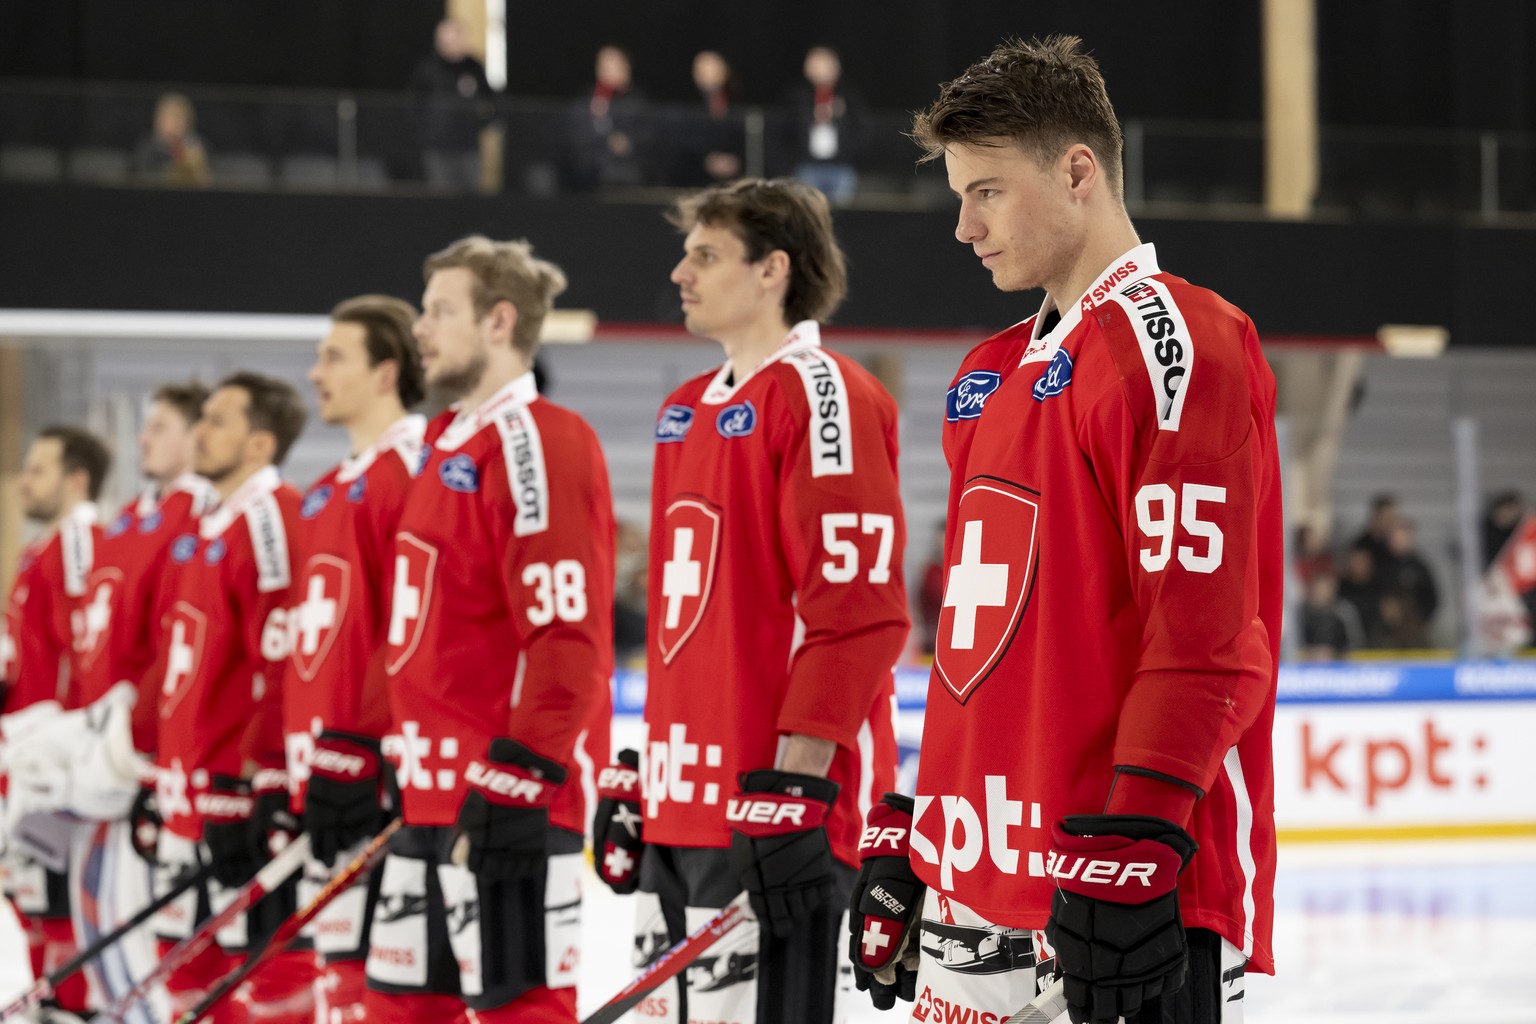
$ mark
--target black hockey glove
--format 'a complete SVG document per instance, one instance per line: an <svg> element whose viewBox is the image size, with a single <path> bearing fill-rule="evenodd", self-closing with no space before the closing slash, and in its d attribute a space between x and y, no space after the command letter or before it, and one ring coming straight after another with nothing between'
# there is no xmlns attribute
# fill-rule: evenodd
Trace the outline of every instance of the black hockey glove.
<svg viewBox="0 0 1536 1024"><path fill-rule="evenodd" d="M462 862L478 875L509 880L538 876L545 870L549 826L548 809L568 773L563 766L536 754L509 737L492 740L485 760L471 761L465 773L470 788L458 815L457 825L467 843Z"/></svg>
<svg viewBox="0 0 1536 1024"><path fill-rule="evenodd" d="M1176 889L1178 875L1196 852L1197 844L1182 828L1162 818L1134 815L1080 815L1065 817L1054 829L1047 870L1058 884L1045 930L1047 941L1054 947L1072 1024L1110 1024L1139 1012L1145 1000L1176 991L1185 983L1188 956Z"/></svg>
<svg viewBox="0 0 1536 1024"><path fill-rule="evenodd" d="M733 831L729 857L763 929L779 937L789 937L813 910L831 899L835 875L825 820L841 788L836 782L815 776L768 769L741 773L740 791L728 804L727 819Z"/></svg>
<svg viewBox="0 0 1536 1024"><path fill-rule="evenodd" d="M374 836L384 826L384 812L380 802L382 758L380 741L371 738L327 729L318 737L311 761L304 808L304 828L310 834L313 855L329 867L337 856L360 841Z"/></svg>
<svg viewBox="0 0 1536 1024"><path fill-rule="evenodd" d="M898 998L913 1002L918 963L922 905L926 887L910 869L909 841L914 803L910 797L888 792L868 813L859 846L861 867L853 890L848 921L850 932L849 951L858 990L869 992L875 1009L890 1010Z"/></svg>
<svg viewBox="0 0 1536 1024"><path fill-rule="evenodd" d="M158 810L155 786L143 784L129 812L130 838L134 851L151 866L158 865L158 845L163 822Z"/></svg>
<svg viewBox="0 0 1536 1024"><path fill-rule="evenodd" d="M619 751L616 764L603 770L598 779L598 799L592 829L597 872L602 880L616 893L623 895L635 892L639 882L639 868L645 847L642 835L641 795L637 752L631 749Z"/></svg>
<svg viewBox="0 0 1536 1024"><path fill-rule="evenodd" d="M238 888L251 880L264 861L264 847L259 849L254 842L251 823L256 805L247 780L214 774L209 792L198 794L195 801L196 810L203 819L203 837L211 859L212 877L225 888Z"/></svg>
<svg viewBox="0 0 1536 1024"><path fill-rule="evenodd" d="M300 829L298 817L293 811L289 775L284 767L263 767L254 774L251 783L254 802L251 842L262 864L280 852L298 836Z"/></svg>

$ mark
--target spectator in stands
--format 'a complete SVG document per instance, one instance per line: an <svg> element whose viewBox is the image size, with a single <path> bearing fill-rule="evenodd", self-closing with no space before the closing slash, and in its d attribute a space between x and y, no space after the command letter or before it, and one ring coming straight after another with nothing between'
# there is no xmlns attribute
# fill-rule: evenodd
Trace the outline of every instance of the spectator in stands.
<svg viewBox="0 0 1536 1024"><path fill-rule="evenodd" d="M1307 524L1296 527L1292 557L1298 579L1307 586L1318 574L1325 573L1336 576L1337 569L1334 557L1328 546L1323 532L1315 525Z"/></svg>
<svg viewBox="0 0 1536 1024"><path fill-rule="evenodd" d="M803 81L790 90L789 111L795 135L792 152L798 153L794 176L824 192L834 204L843 205L850 201L856 192L858 177L853 161L858 133L864 120L864 108L854 88L845 80L839 54L828 46L817 46L807 52L803 65Z"/></svg>
<svg viewBox="0 0 1536 1024"><path fill-rule="evenodd" d="M1387 639L1383 626L1381 611L1383 591L1378 581L1376 563L1368 547L1356 545L1347 552L1338 586L1338 596L1352 606L1360 623L1365 646L1375 648L1386 645Z"/></svg>
<svg viewBox="0 0 1536 1024"><path fill-rule="evenodd" d="M1370 514L1366 526L1353 542L1352 547L1366 549L1371 556L1378 575L1385 571L1390 556L1389 538L1393 526L1401 516L1396 496L1389 493L1380 493L1372 499Z"/></svg>
<svg viewBox="0 0 1536 1024"><path fill-rule="evenodd" d="M151 134L142 139L136 149L134 159L135 170L141 179L154 180L177 186L206 186L210 180L206 150L195 131L195 110L190 100L181 93L165 93L158 98L155 107Z"/></svg>
<svg viewBox="0 0 1536 1024"><path fill-rule="evenodd" d="M1364 637L1359 616L1353 604L1339 598L1339 578L1330 570L1316 572L1307 583L1305 603L1302 610L1301 643L1298 658L1305 661L1336 661L1350 650L1362 645Z"/></svg>
<svg viewBox="0 0 1536 1024"><path fill-rule="evenodd" d="M469 52L461 23L447 18L436 26L433 52L417 63L408 85L419 107L424 176L429 184L461 190L478 190L481 180L480 133L493 115L492 90L481 62Z"/></svg>
<svg viewBox="0 0 1536 1024"><path fill-rule="evenodd" d="M595 81L590 94L581 98L572 109L565 166L565 179L569 187L582 190L614 186L634 186L646 183L651 131L647 128L650 114L643 96L633 85L631 60L628 53L620 47L609 45L599 49L595 63Z"/></svg>
<svg viewBox="0 0 1536 1024"><path fill-rule="evenodd" d="M680 123L670 184L680 187L702 187L732 180L742 175L745 140L743 126L730 112L736 96L737 85L733 71L722 55L712 50L703 50L695 56L692 69L693 79L702 103L701 111L691 113Z"/></svg>
<svg viewBox="0 0 1536 1024"><path fill-rule="evenodd" d="M1422 649L1431 646L1430 626L1438 604L1438 591L1431 569L1417 550L1415 524L1409 519L1398 516L1389 528L1385 569L1379 574L1386 583L1381 598L1381 616L1388 635L1388 646L1399 649Z"/></svg>
<svg viewBox="0 0 1536 1024"><path fill-rule="evenodd" d="M619 667L633 666L637 659L643 667L646 644L646 611L648 572L648 545L644 533L630 522L620 520L616 526L616 579L614 609L615 664Z"/></svg>
<svg viewBox="0 0 1536 1024"><path fill-rule="evenodd" d="M1485 571L1491 565L1525 516L1526 507L1523 495L1518 490L1507 490L1493 496L1488 503L1482 525L1482 567Z"/></svg>

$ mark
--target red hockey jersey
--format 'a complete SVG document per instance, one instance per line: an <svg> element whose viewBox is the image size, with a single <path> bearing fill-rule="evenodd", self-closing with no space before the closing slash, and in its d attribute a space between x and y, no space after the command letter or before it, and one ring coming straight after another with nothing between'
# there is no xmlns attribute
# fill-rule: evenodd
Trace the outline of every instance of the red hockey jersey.
<svg viewBox="0 0 1536 1024"><path fill-rule="evenodd" d="M287 612L290 652L283 694L284 731L289 775L301 805L315 736L325 727L381 739L389 731L390 717L383 667L390 573L395 531L415 471L421 464L426 418L410 414L392 425L368 449L348 459L316 481L305 494L300 508L302 534L296 539L295 563L300 565L292 593L294 604Z"/></svg>
<svg viewBox="0 0 1536 1024"><path fill-rule="evenodd" d="M213 774L241 776L247 759L280 748L281 738L254 735L252 723L272 718L259 704L277 699L286 644L286 613L292 576L290 546L296 529L300 499L297 490L282 481L275 466L254 473L223 505L203 517L195 533L184 533L171 542L167 580L170 602L161 639L157 784L158 807L167 827L181 836L200 839L202 823L195 810L195 797L208 789Z"/></svg>
<svg viewBox="0 0 1536 1024"><path fill-rule="evenodd" d="M189 473L170 483L161 495L151 489L127 504L106 527L101 538L80 607L76 611L76 655L80 670L80 703L93 703L118 682L128 681L141 691L134 715L135 740L139 750L153 751L155 692L162 680L152 675L163 617L169 604L163 583L172 540L196 528L195 521L215 504L218 498L207 480Z"/></svg>
<svg viewBox="0 0 1536 1024"><path fill-rule="evenodd" d="M607 765L613 655L614 518L606 465L595 434L579 416L538 396L531 372L512 381L476 409L448 410L428 424L426 459L406 498L396 537L387 642L390 703L397 731L385 747L397 761L405 821L413 825L451 825L465 794L464 770L470 760L484 757L493 738L508 737L567 767L570 774L549 812L554 825L585 831L584 781L595 762Z"/></svg>
<svg viewBox="0 0 1536 1024"><path fill-rule="evenodd" d="M724 812L742 771L773 767L782 734L805 734L838 743L830 777L843 787L827 826L835 855L853 864L864 811L894 784L893 669L910 627L902 572L905 532L897 475L897 411L893 399L873 377L850 359L822 348L817 323L799 322L773 357L740 382L730 382L731 364L687 382L668 398L657 418L650 541L647 733L642 771L647 841L688 847L724 847L731 839Z"/></svg>
<svg viewBox="0 0 1536 1024"><path fill-rule="evenodd" d="M78 613L101 536L94 504L81 503L62 518L57 529L37 539L23 551L5 614L4 634L0 634L0 678L8 684L3 710L8 713L44 700L58 700L67 708L78 706L81 665L74 628L82 624Z"/></svg>
<svg viewBox="0 0 1536 1024"><path fill-rule="evenodd" d="M984 342L966 357L948 394L944 443L951 470L944 599L922 742L911 858L920 877L999 925L1043 928L1055 886L1045 871L1051 824L1065 814L1103 812L1116 766L1132 766L1184 780L1204 790L1188 828L1201 847L1179 882L1185 925L1215 930L1248 955L1255 970L1270 972L1274 842L1271 744L1282 591L1281 507L1274 427L1274 382L1250 320L1219 297L1159 270L1152 245L1140 245L1116 260L1058 321L1035 317Z"/></svg>

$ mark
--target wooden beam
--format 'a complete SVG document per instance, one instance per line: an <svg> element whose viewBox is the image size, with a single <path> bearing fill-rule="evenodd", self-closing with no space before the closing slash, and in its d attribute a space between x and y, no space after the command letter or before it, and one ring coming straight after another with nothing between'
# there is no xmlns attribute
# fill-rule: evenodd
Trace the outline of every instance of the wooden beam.
<svg viewBox="0 0 1536 1024"><path fill-rule="evenodd" d="M22 544L23 517L18 491L18 480L24 452L25 432L23 373L23 353L21 349L0 344L0 582L4 582L0 593L8 595Z"/></svg>
<svg viewBox="0 0 1536 1024"><path fill-rule="evenodd" d="M1310 216L1317 192L1319 173L1315 0L1263 0L1264 101L1265 105L1265 205L1270 217L1303 218Z"/></svg>

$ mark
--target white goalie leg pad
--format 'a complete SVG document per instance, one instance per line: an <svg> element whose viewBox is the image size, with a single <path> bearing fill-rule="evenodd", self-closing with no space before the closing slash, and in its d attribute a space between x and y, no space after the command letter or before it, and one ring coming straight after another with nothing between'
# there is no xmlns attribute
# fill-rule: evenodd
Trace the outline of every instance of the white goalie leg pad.
<svg viewBox="0 0 1536 1024"><path fill-rule="evenodd" d="M757 1016L760 924L749 915L717 941L686 969L683 976L687 987L687 1006L689 1019L697 1021L755 1021ZM685 930L689 935L719 914L721 907L685 907Z"/></svg>
<svg viewBox="0 0 1536 1024"><path fill-rule="evenodd" d="M383 863L378 906L370 930L366 973L368 978L389 985L410 988L424 988L428 980L428 929L426 873L429 867L425 861L389 853Z"/></svg>
<svg viewBox="0 0 1536 1024"><path fill-rule="evenodd" d="M97 820L117 820L128 814L139 791L143 767L133 744L131 718L138 694L128 683L118 683L104 696L84 710L84 729L71 755L70 774L73 783L69 796L69 808L81 817Z"/></svg>
<svg viewBox="0 0 1536 1024"><path fill-rule="evenodd" d="M929 888L924 899L920 958L912 1016L919 1020L1005 1021L1014 1011L1030 1002L1037 995L1036 971L1032 963L1009 969L1010 949L1023 948L1030 932L995 925L961 904Z"/></svg>
<svg viewBox="0 0 1536 1024"><path fill-rule="evenodd" d="M154 890L157 896L170 891L178 879L199 867L197 844L193 841L163 829L159 837L156 855L158 863L154 875ZM157 937L171 941L179 941L189 937L198 923L199 898L201 886L193 885L159 911L152 919L154 932Z"/></svg>

